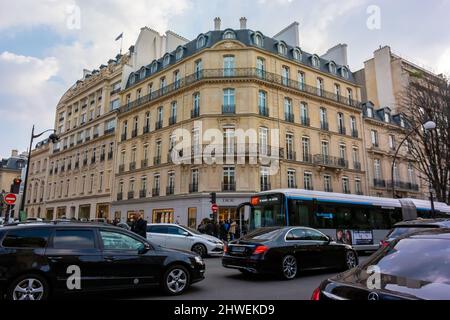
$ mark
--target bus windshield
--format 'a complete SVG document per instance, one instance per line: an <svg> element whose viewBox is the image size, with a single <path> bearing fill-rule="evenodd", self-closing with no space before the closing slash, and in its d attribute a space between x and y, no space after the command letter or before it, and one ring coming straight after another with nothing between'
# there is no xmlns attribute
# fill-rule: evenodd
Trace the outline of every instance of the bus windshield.
<svg viewBox="0 0 450 320"><path fill-rule="evenodd" d="M282 226L286 226L286 218L284 210L283 201L283 196L280 194L275 194L271 195L266 195L254 197L252 199L252 208L250 216L250 229L252 230L264 227Z"/></svg>

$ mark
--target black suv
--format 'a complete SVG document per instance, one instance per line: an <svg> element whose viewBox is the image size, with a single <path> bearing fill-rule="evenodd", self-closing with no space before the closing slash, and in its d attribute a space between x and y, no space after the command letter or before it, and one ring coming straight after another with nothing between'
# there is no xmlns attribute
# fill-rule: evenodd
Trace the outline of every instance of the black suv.
<svg viewBox="0 0 450 320"><path fill-rule="evenodd" d="M108 225L87 223L33 223L5 226L0 229L0 290L9 300L40 300L48 298L50 294L57 292L83 292L160 286L168 295L179 295L186 291L191 284L204 279L205 266L202 258L193 253L167 249L153 245L145 239L126 230Z"/></svg>

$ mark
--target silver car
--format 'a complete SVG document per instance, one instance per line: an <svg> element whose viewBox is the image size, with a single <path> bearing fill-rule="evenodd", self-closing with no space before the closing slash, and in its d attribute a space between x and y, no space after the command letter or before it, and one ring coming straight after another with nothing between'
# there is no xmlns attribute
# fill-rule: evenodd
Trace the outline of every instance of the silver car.
<svg viewBox="0 0 450 320"><path fill-rule="evenodd" d="M209 235L202 234L197 231L187 227L174 224L149 224L147 227L147 239L151 242L157 245L168 248L181 250L192 251L198 254L202 257L205 257L209 255L223 255L224 243L217 238Z"/></svg>

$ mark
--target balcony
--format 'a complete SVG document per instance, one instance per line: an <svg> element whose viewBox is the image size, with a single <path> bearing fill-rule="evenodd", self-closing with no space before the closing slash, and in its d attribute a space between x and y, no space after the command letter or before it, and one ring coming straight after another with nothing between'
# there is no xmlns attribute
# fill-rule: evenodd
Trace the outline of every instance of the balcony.
<svg viewBox="0 0 450 320"><path fill-rule="evenodd" d="M155 125L155 130L159 130L162 129L163 125L163 121L161 120L160 120L156 122Z"/></svg>
<svg viewBox="0 0 450 320"><path fill-rule="evenodd" d="M308 117L301 117L300 120L301 125L306 126L310 126L310 118Z"/></svg>
<svg viewBox="0 0 450 320"><path fill-rule="evenodd" d="M260 184L260 186L261 192L266 191L272 190L271 189L271 184L269 183L264 183Z"/></svg>
<svg viewBox="0 0 450 320"><path fill-rule="evenodd" d="M344 127L338 127L338 133L342 135L346 135L346 128Z"/></svg>
<svg viewBox="0 0 450 320"><path fill-rule="evenodd" d="M135 100L120 107L119 112L124 113L167 95L172 94L184 88L199 82L210 79L219 80L221 79L229 81L231 78L242 79L242 78L265 82L267 84L288 87L293 90L304 93L310 96L315 96L321 99L355 108L360 108L360 102L358 101L337 95L335 93L323 90L318 91L317 87L304 84L305 83L283 78L280 74L271 73L255 68L235 68L231 74L227 70L223 69L205 69L200 72L196 72L181 79L177 80L161 89ZM139 79L135 84L140 83L146 79Z"/></svg>
<svg viewBox="0 0 450 320"><path fill-rule="evenodd" d="M134 191L129 191L127 195L128 200L134 199Z"/></svg>
<svg viewBox="0 0 450 320"><path fill-rule="evenodd" d="M141 190L140 190L139 194L139 198L146 198L147 194L147 190L145 189Z"/></svg>
<svg viewBox="0 0 450 320"><path fill-rule="evenodd" d="M361 196L365 194L361 191L356 191L356 195L360 195Z"/></svg>
<svg viewBox="0 0 450 320"><path fill-rule="evenodd" d="M146 134L150 132L150 130L149 126L144 126L143 129L143 134Z"/></svg>
<svg viewBox="0 0 450 320"><path fill-rule="evenodd" d="M191 119L197 118L201 116L200 115L199 108L194 108L196 109L191 110Z"/></svg>
<svg viewBox="0 0 450 320"><path fill-rule="evenodd" d="M294 114L290 113L285 113L285 121L293 123L294 121Z"/></svg>
<svg viewBox="0 0 450 320"><path fill-rule="evenodd" d="M223 105L222 108L222 114L235 114L235 105Z"/></svg>
<svg viewBox="0 0 450 320"><path fill-rule="evenodd" d="M190 184L189 187L189 193L197 193L198 191L198 184Z"/></svg>
<svg viewBox="0 0 450 320"><path fill-rule="evenodd" d="M127 134L126 133L122 133L121 135L121 139L122 143L124 140L125 142L127 138Z"/></svg>
<svg viewBox="0 0 450 320"><path fill-rule="evenodd" d="M171 116L169 119L169 125L173 125L177 123L177 117L175 116Z"/></svg>
<svg viewBox="0 0 450 320"><path fill-rule="evenodd" d="M351 131L351 136L354 138L358 138L359 136L358 130L354 129Z"/></svg>
<svg viewBox="0 0 450 320"><path fill-rule="evenodd" d="M87 142L91 140L90 136L86 136L85 138L85 142Z"/></svg>
<svg viewBox="0 0 450 320"><path fill-rule="evenodd" d="M222 191L236 191L236 183L234 182L230 183L222 183Z"/></svg>
<svg viewBox="0 0 450 320"><path fill-rule="evenodd" d="M129 166L129 170L131 171L136 170L136 162L134 161L132 162L130 162Z"/></svg>
<svg viewBox="0 0 450 320"><path fill-rule="evenodd" d="M324 191L327 192L332 193L333 191L333 189L330 185L330 187L325 186Z"/></svg>
<svg viewBox="0 0 450 320"><path fill-rule="evenodd" d="M304 154L306 153L302 154L302 162L307 163L313 163L313 158L311 154Z"/></svg>
<svg viewBox="0 0 450 320"><path fill-rule="evenodd" d="M294 151L286 151L286 160L291 161L296 161L296 152Z"/></svg>
<svg viewBox="0 0 450 320"><path fill-rule="evenodd" d="M418 192L419 190L419 186L416 184L411 183L397 180L398 181L391 182L393 181L388 181L387 184L387 188L390 189L393 187L393 183L394 185L394 189L401 190Z"/></svg>
<svg viewBox="0 0 450 320"><path fill-rule="evenodd" d="M93 139L95 139L99 137L99 133L94 133L93 135Z"/></svg>
<svg viewBox="0 0 450 320"><path fill-rule="evenodd" d="M110 94L111 96L120 92L122 90L119 88L117 89L115 89L110 92Z"/></svg>
<svg viewBox="0 0 450 320"><path fill-rule="evenodd" d="M342 158L334 157L326 155L319 154L314 156L314 162L315 164L331 168L339 168L343 169L348 168L348 161Z"/></svg>
<svg viewBox="0 0 450 320"><path fill-rule="evenodd" d="M161 156L157 156L153 158L153 165L160 165L161 163Z"/></svg>
<svg viewBox="0 0 450 320"><path fill-rule="evenodd" d="M160 195L160 189L158 188L153 188L152 191L152 197L156 197Z"/></svg>
<svg viewBox="0 0 450 320"><path fill-rule="evenodd" d="M121 193L117 193L117 201L122 201L123 199L123 193L119 192Z"/></svg>
<svg viewBox="0 0 450 320"><path fill-rule="evenodd" d="M268 107L259 106L259 115L266 117L269 117L269 111Z"/></svg>
<svg viewBox="0 0 450 320"><path fill-rule="evenodd" d="M108 128L110 129L106 129L104 132L105 135L112 133L115 131L115 128Z"/></svg>
<svg viewBox="0 0 450 320"><path fill-rule="evenodd" d="M146 168L148 165L148 159L143 159L145 160L141 160L141 168Z"/></svg>
<svg viewBox="0 0 450 320"><path fill-rule="evenodd" d="M105 160L106 155L105 154L101 154L100 157L100 162L106 161Z"/></svg>
<svg viewBox="0 0 450 320"><path fill-rule="evenodd" d="M374 179L373 183L374 187L379 188L386 188L386 181L381 179Z"/></svg>
<svg viewBox="0 0 450 320"><path fill-rule="evenodd" d="M328 131L329 131L329 126L328 122L321 122L320 126L321 130Z"/></svg>
<svg viewBox="0 0 450 320"><path fill-rule="evenodd" d="M137 129L134 129L133 131L132 129L131 138L133 138L137 137L138 134Z"/></svg>
<svg viewBox="0 0 450 320"><path fill-rule="evenodd" d="M359 162L354 162L353 165L354 170L361 171L361 163Z"/></svg>
<svg viewBox="0 0 450 320"><path fill-rule="evenodd" d="M166 189L166 195L174 195L175 192L173 191L175 191L174 188L175 190L174 186L168 186Z"/></svg>
<svg viewBox="0 0 450 320"><path fill-rule="evenodd" d="M119 170L119 174L124 172L125 170L125 165L119 165L118 172Z"/></svg>

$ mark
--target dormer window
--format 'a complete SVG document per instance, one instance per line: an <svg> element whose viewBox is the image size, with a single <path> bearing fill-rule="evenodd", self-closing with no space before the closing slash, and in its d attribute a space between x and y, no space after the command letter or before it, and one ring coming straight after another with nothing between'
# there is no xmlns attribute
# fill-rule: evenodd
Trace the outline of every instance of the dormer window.
<svg viewBox="0 0 450 320"><path fill-rule="evenodd" d="M384 115L384 120L386 123L390 123L390 114L385 112Z"/></svg>
<svg viewBox="0 0 450 320"><path fill-rule="evenodd" d="M371 107L367 107L367 117L372 118L373 118L373 108Z"/></svg>
<svg viewBox="0 0 450 320"><path fill-rule="evenodd" d="M349 71L346 67L342 67L341 72L341 76L346 79L350 78L349 77Z"/></svg>
<svg viewBox="0 0 450 320"><path fill-rule="evenodd" d="M311 59L313 67L318 68L320 67L320 60L318 56L317 55L313 55Z"/></svg>
<svg viewBox="0 0 450 320"><path fill-rule="evenodd" d="M135 82L135 77L137 76L133 73L134 74L131 74L130 79L130 83L132 86Z"/></svg>
<svg viewBox="0 0 450 320"><path fill-rule="evenodd" d="M403 128L405 128L405 122L402 116L400 118L400 126Z"/></svg>
<svg viewBox="0 0 450 320"><path fill-rule="evenodd" d="M177 49L176 54L176 60L180 60L183 56L184 52L184 47L181 46Z"/></svg>
<svg viewBox="0 0 450 320"><path fill-rule="evenodd" d="M163 62L163 66L165 67L169 65L170 63L170 54L166 54L164 57Z"/></svg>
<svg viewBox="0 0 450 320"><path fill-rule="evenodd" d="M302 59L302 53L300 49L299 48L295 48L293 51L293 58L298 61L301 61Z"/></svg>
<svg viewBox="0 0 450 320"><path fill-rule="evenodd" d="M333 74L336 74L336 65L332 60L329 64L329 72Z"/></svg>
<svg viewBox="0 0 450 320"><path fill-rule="evenodd" d="M281 55L286 56L287 54L287 47L285 43L284 42L280 42L279 44L278 42L278 53Z"/></svg>
<svg viewBox="0 0 450 320"><path fill-rule="evenodd" d="M143 68L140 70L140 76L139 74L140 80L141 80L145 78L146 70L147 69Z"/></svg>
<svg viewBox="0 0 450 320"><path fill-rule="evenodd" d="M154 73L157 71L158 66L157 61L154 61L151 66L151 72Z"/></svg>
<svg viewBox="0 0 450 320"><path fill-rule="evenodd" d="M206 44L206 36L204 35L200 35L197 40L197 49L203 48Z"/></svg>
<svg viewBox="0 0 450 320"><path fill-rule="evenodd" d="M263 47L263 38L262 34L258 33L256 33L254 34L254 38L253 40L255 45L259 47Z"/></svg>
<svg viewBox="0 0 450 320"><path fill-rule="evenodd" d="M223 35L223 39L230 40L236 39L236 35L234 31L232 30L228 30L226 31L225 31Z"/></svg>

